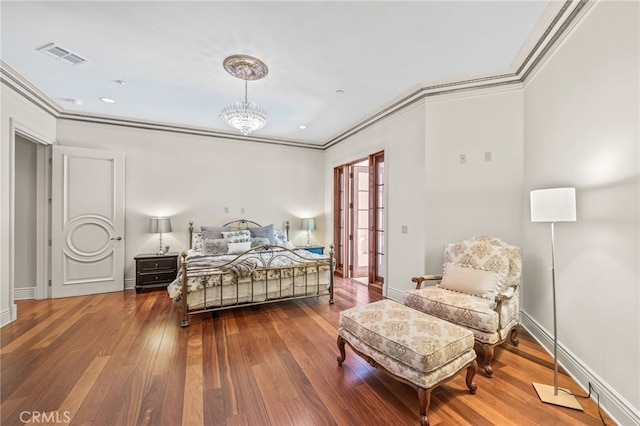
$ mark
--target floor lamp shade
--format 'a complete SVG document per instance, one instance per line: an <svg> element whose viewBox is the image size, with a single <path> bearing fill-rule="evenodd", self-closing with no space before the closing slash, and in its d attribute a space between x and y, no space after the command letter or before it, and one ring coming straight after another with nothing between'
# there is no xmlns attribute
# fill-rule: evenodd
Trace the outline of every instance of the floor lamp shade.
<svg viewBox="0 0 640 426"><path fill-rule="evenodd" d="M572 222L576 221L576 207L575 188L552 188L550 189L543 189L531 191L530 195L531 209L531 222Z"/></svg>
<svg viewBox="0 0 640 426"><path fill-rule="evenodd" d="M555 242L554 223L559 222L576 222L576 214L575 188L552 188L530 191L531 222L545 222L550 223L551 235L551 268L553 307L553 332L554 382L553 386L537 383L532 383L542 402L579 410L583 409L570 392L558 387L557 326L555 263Z"/></svg>

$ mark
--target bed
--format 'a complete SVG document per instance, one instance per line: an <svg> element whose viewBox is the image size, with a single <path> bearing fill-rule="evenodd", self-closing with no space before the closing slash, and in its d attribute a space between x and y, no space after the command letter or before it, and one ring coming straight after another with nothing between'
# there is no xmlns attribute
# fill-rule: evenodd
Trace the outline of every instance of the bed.
<svg viewBox="0 0 640 426"><path fill-rule="evenodd" d="M277 229L272 225L262 226L253 221L242 219L219 226L201 226L199 232L194 229L193 222L189 223L190 249L180 254L178 276L167 288L170 297L182 306L181 327L188 327L190 315L245 306L252 306L280 301L329 295L329 304L334 304L333 291L334 254L332 244L328 254L322 255L294 247L288 238L289 226L287 221L282 229Z"/></svg>

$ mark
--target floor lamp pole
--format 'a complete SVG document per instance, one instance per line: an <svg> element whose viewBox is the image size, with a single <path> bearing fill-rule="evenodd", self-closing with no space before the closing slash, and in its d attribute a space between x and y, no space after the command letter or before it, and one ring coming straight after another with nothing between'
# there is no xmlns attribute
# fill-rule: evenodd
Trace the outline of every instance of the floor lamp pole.
<svg viewBox="0 0 640 426"><path fill-rule="evenodd" d="M579 403L570 391L562 389L559 393L558 380L557 333L556 288L555 277L555 245L554 222L550 222L551 226L551 264L552 286L553 310L553 346L554 368L554 382L553 387L548 385L532 383L539 397L543 402L561 406L578 410L583 410Z"/></svg>
<svg viewBox="0 0 640 426"><path fill-rule="evenodd" d="M558 396L558 374L557 351L557 320L556 297L555 268L555 243L554 222L551 222L551 268L552 282L553 316L554 349L553 353L554 359L554 396Z"/></svg>

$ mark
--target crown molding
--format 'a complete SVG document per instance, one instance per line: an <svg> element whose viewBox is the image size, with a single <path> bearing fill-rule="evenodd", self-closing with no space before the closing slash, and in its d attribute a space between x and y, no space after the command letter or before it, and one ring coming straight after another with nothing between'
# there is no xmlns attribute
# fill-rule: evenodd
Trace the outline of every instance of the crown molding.
<svg viewBox="0 0 640 426"><path fill-rule="evenodd" d="M307 143L299 141L251 136L247 137L235 134L175 124L163 123L66 111L52 99L20 75L0 59L0 81L13 89L35 105L39 107L57 119L78 122L119 126L149 130L201 136L293 147L324 151L340 143L398 112L430 97L453 95L463 96L470 93L500 91L510 88L514 89L521 88L534 71L538 69L566 36L579 22L589 8L599 0L567 0L561 3L552 0L538 23L516 57L509 70L504 73L472 77L467 79L421 85L399 96L360 122L322 144Z"/></svg>
<svg viewBox="0 0 640 426"><path fill-rule="evenodd" d="M525 82L534 70L538 69L555 48L577 24L587 11L597 0L567 0L563 2L551 1L536 27L518 54L511 67L514 71L499 74L482 76L461 80L444 82L419 88L381 109L364 120L326 142L322 147L326 150L368 128L387 117L428 97L447 95L462 95L471 91L475 92L502 91L506 86L523 87Z"/></svg>
<svg viewBox="0 0 640 426"><path fill-rule="evenodd" d="M240 134L221 132L210 129L183 125L132 119L110 116L68 111L63 111L59 114L58 119L81 123L98 124L118 126L137 129L168 132L173 133L217 138L221 139L257 143L318 150L323 150L322 146L314 144L297 141L252 136L246 137Z"/></svg>
<svg viewBox="0 0 640 426"><path fill-rule="evenodd" d="M30 102L55 118L59 118L62 108L47 95L34 85L23 77L16 71L2 60L0 58L0 82L5 85L11 88L17 93L23 96Z"/></svg>

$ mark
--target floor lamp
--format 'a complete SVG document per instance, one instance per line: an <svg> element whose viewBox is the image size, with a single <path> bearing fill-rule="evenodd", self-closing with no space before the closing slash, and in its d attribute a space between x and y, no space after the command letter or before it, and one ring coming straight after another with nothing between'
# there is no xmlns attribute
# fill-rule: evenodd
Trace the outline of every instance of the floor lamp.
<svg viewBox="0 0 640 426"><path fill-rule="evenodd" d="M553 188L530 191L531 217L531 222L546 222L551 224L551 269L553 302L554 370L554 382L553 386L535 383L533 385L539 397L543 402L575 409L582 410L582 408L570 391L558 388L557 334L556 317L556 302L554 222L576 222L576 214L575 188Z"/></svg>

